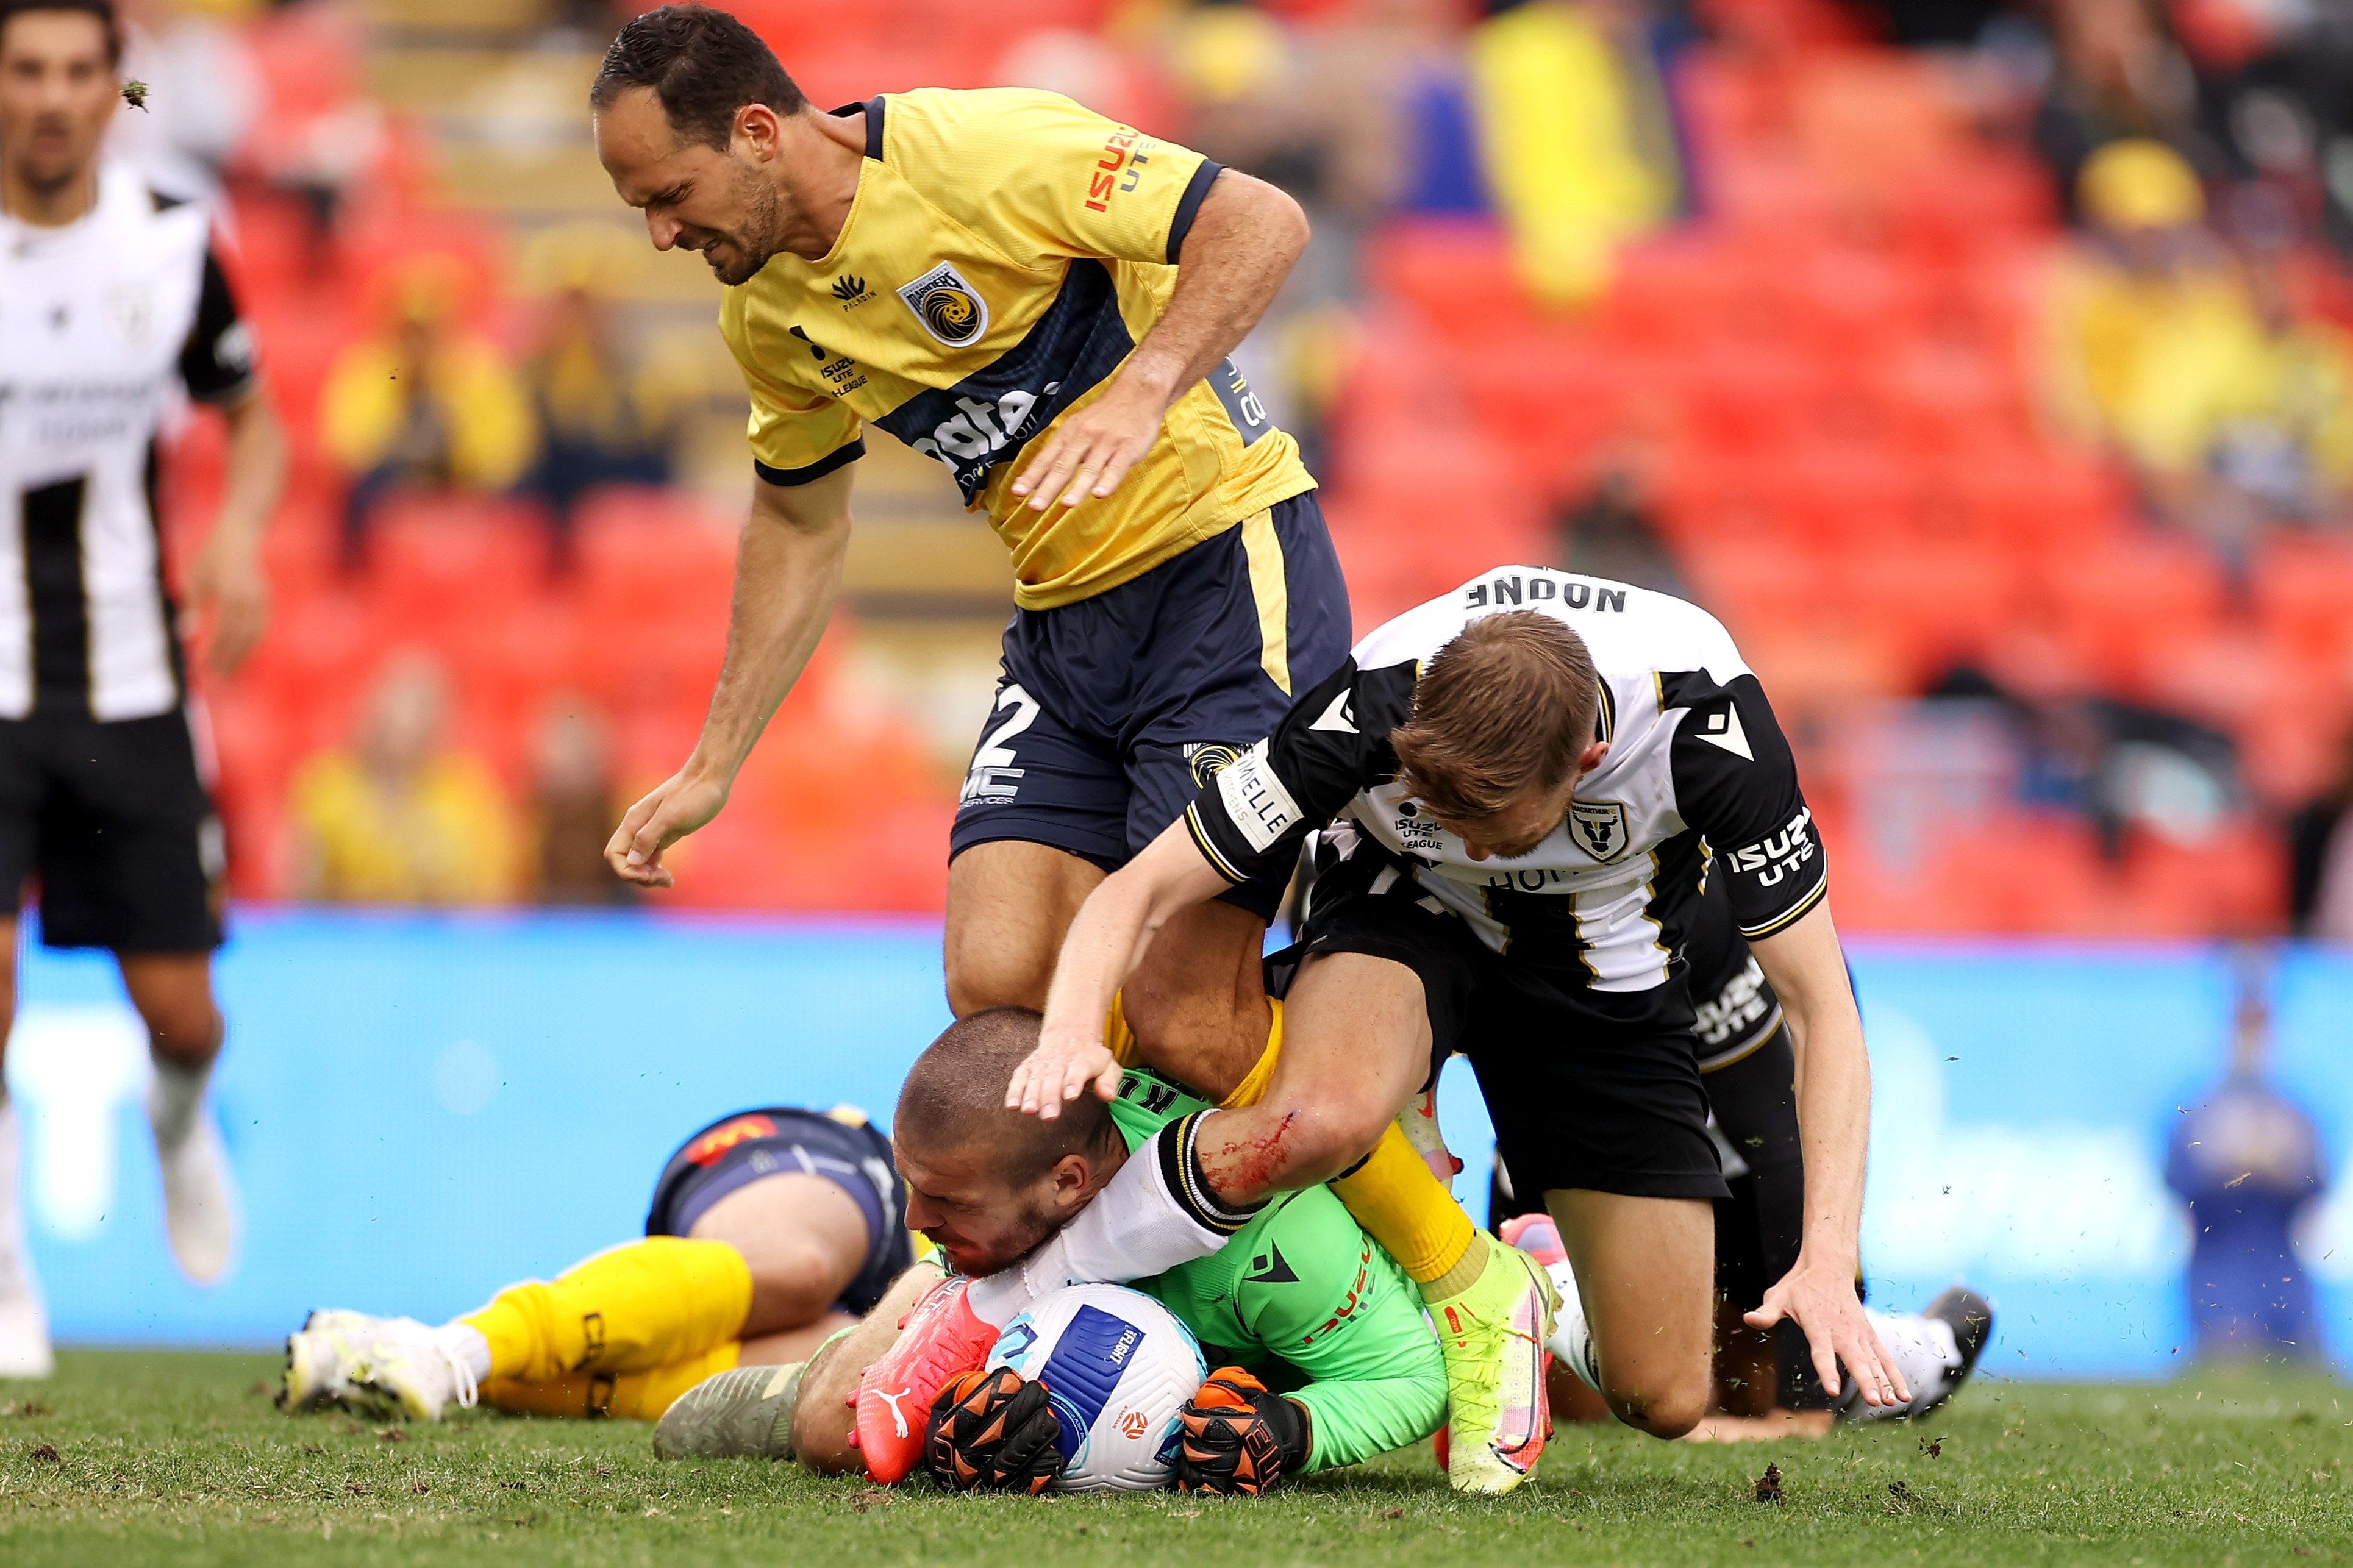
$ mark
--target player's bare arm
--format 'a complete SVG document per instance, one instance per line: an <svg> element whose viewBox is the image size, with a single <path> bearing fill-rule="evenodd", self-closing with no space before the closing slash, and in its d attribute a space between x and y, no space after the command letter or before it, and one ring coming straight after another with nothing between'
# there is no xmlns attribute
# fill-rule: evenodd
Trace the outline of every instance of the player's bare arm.
<svg viewBox="0 0 2353 1568"><path fill-rule="evenodd" d="M1870 1324L1853 1291L1870 1117L1870 1069L1860 1021L1828 905L1822 903L1778 934L1752 941L1752 952L1783 1004L1797 1061L1798 1109L1806 1170L1806 1211L1799 1258L1788 1275L1767 1289L1757 1310L1745 1315L1749 1325L1764 1329L1788 1317L1806 1331L1824 1388L1839 1387L1838 1362L1842 1361L1857 1379L1865 1403L1879 1406L1909 1401L1912 1390Z"/></svg>
<svg viewBox="0 0 2353 1568"><path fill-rule="evenodd" d="M259 386L225 410L227 430L224 494L215 525L189 567L181 635L193 639L208 617L205 657L207 667L222 677L233 673L251 652L264 630L268 613L268 586L260 558L261 544L285 479L288 448L283 428L263 391Z"/></svg>
<svg viewBox="0 0 2353 1568"><path fill-rule="evenodd" d="M1143 959L1155 935L1177 912L1213 899L1229 885L1198 849L1181 820L1164 830L1137 858L1099 885L1071 924L1049 994L1039 1045L1009 1079L1006 1106L1051 1121L1063 1102L1076 1098L1091 1082L1099 1097L1109 1101L1117 1092L1121 1070L1103 1041L1103 1026L1113 997Z"/></svg>
<svg viewBox="0 0 2353 1568"><path fill-rule="evenodd" d="M850 524L850 471L846 468L803 485L784 487L755 480L753 503L740 546L725 659L699 742L682 769L632 806L607 847L607 859L622 879L645 887L670 887L673 875L659 863L666 847L710 821L725 804L733 780L769 719L804 669L827 626L839 584Z"/></svg>
<svg viewBox="0 0 2353 1568"><path fill-rule="evenodd" d="M1163 418L1177 397L1208 374L1242 341L1273 299L1310 236L1307 220L1295 200L1271 184L1228 168L1217 175L1184 243L1177 283L1167 309L1098 398L1063 422L1033 454L1009 488L1037 512L1109 496L1157 438Z"/></svg>

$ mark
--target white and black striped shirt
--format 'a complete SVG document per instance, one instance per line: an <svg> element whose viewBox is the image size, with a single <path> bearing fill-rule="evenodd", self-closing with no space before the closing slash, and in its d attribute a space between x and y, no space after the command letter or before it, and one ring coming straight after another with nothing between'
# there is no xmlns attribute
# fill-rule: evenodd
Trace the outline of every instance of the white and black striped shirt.
<svg viewBox="0 0 2353 1568"><path fill-rule="evenodd" d="M158 432L184 396L227 405L243 399L254 384L254 348L215 255L202 208L154 195L129 167L109 162L100 168L98 202L86 216L64 227L38 227L0 215L0 720L58 711L115 721L170 711L184 698L180 656L164 585L153 497Z"/></svg>
<svg viewBox="0 0 2353 1568"><path fill-rule="evenodd" d="M1359 643L1342 669L1298 700L1277 731L1226 767L1201 792L1185 818L1197 844L1222 874L1237 882L1293 860L1308 833L1320 829L1343 857L1361 852L1390 858L1397 875L1374 883L1377 893L1402 883L1435 911L1462 918L1490 949L1557 967L1592 991L1638 993L1663 984L1692 931L1707 879L1722 877L1736 930L1753 940L1788 928L1824 897L1824 860L1789 749L1761 689L1722 625L1695 605L1626 584L1536 567L1502 566L1386 624ZM1567 819L1527 855L1475 861L1399 784L1391 732L1409 720L1424 664L1473 619L1517 608L1553 614L1580 634L1600 676L1599 738L1610 743L1601 764L1579 779Z"/></svg>

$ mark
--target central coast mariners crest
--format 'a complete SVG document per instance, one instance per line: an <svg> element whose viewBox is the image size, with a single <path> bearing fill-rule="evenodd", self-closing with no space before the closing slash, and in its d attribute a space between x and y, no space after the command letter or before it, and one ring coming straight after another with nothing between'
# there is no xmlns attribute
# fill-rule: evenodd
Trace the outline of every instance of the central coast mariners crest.
<svg viewBox="0 0 2353 1568"><path fill-rule="evenodd" d="M951 263L943 263L920 278L897 289L896 292L932 336L946 346L959 347L974 343L985 333L988 323L988 309L978 293Z"/></svg>
<svg viewBox="0 0 2353 1568"><path fill-rule="evenodd" d="M1196 787L1206 787L1211 778L1237 760L1240 753L1237 748L1222 743L1188 743L1184 750Z"/></svg>
<svg viewBox="0 0 2353 1568"><path fill-rule="evenodd" d="M1625 806L1618 802L1593 803L1571 801L1567 826L1575 842L1599 862L1609 862L1624 852L1630 838Z"/></svg>

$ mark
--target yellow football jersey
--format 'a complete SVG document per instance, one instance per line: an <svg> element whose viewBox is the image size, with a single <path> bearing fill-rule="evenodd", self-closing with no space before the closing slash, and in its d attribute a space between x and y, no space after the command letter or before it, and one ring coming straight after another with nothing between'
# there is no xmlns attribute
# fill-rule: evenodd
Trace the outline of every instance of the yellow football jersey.
<svg viewBox="0 0 2353 1568"><path fill-rule="evenodd" d="M1160 316L1174 289L1181 245L1219 165L1044 91L920 89L836 111L865 115L866 156L850 211L832 252L816 262L779 253L747 284L726 290L720 325L751 390L750 437L759 476L780 486L807 482L860 456L862 426L870 421L952 469L970 509L985 509L1013 556L1019 605L1044 609L1107 591L1315 482L1230 363L1175 402L1155 445L1111 497L1039 513L1008 492L1024 448L1095 395Z"/></svg>

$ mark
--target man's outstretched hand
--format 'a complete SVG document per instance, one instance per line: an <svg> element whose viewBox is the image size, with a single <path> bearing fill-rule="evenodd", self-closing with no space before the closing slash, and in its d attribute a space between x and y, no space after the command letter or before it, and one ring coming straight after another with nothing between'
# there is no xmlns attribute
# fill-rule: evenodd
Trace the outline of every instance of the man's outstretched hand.
<svg viewBox="0 0 2353 1568"><path fill-rule="evenodd" d="M1095 401L1067 417L1025 464L1009 489L1015 497L1027 499L1031 510L1042 512L1055 506L1072 508L1088 499L1110 497L1134 465L1144 458L1157 438L1169 400L1159 392L1123 375L1113 382Z"/></svg>
<svg viewBox="0 0 2353 1568"><path fill-rule="evenodd" d="M606 847L606 858L616 874L627 882L649 889L673 886L673 874L659 862L668 847L711 821L724 805L730 793L724 784L682 772L671 777L631 806Z"/></svg>
<svg viewBox="0 0 2353 1568"><path fill-rule="evenodd" d="M1058 1119L1062 1103L1075 1099L1092 1084L1098 1098L1107 1102L1117 1096L1122 1070L1110 1050L1101 1041L1099 1029L1093 1037L1057 1028L1050 1022L1032 1054L1015 1068L1007 1090L1005 1106L1050 1121Z"/></svg>
<svg viewBox="0 0 2353 1568"><path fill-rule="evenodd" d="M1802 1255L1796 1268L1766 1292L1757 1309L1743 1315L1750 1327L1766 1330L1787 1317L1806 1332L1822 1387L1835 1398L1841 1388L1839 1364L1842 1362L1855 1378L1864 1402L1876 1407L1906 1405L1914 1395L1893 1357L1879 1340L1856 1295L1852 1264L1841 1268L1810 1265Z"/></svg>

